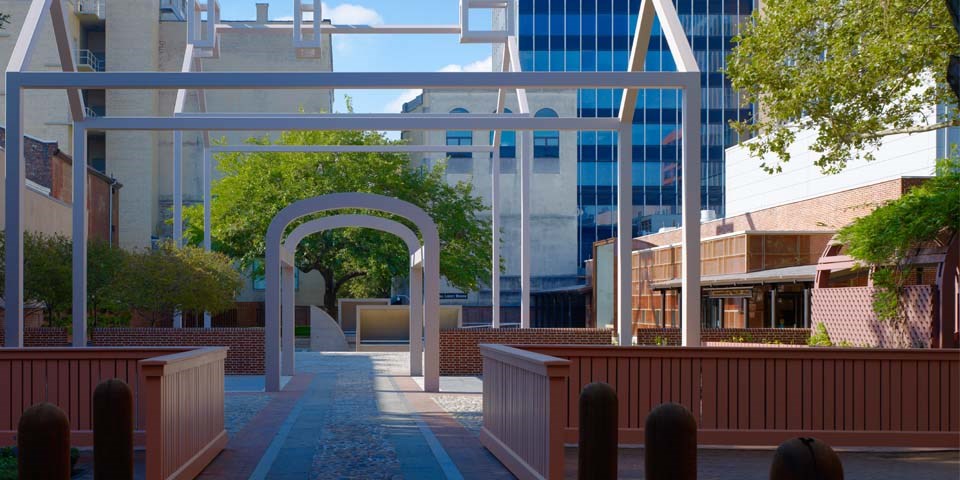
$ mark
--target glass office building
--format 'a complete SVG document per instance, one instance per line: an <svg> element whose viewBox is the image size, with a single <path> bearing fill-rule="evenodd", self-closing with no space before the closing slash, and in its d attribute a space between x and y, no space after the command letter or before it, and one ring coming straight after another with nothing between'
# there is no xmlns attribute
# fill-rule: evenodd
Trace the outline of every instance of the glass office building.
<svg viewBox="0 0 960 480"><path fill-rule="evenodd" d="M522 68L527 71L626 71L641 0L519 0L519 41ZM702 208L722 216L724 207L724 149L738 141L727 121L751 118L751 107L741 107L738 95L721 72L740 23L747 20L754 7L754 0L673 0L702 72ZM681 191L680 92L676 90L645 90L639 97L634 124L633 169L633 236L655 232L661 228L679 226ZM616 133L599 131L578 133L579 263L591 257L593 242L616 235ZM585 117L610 117L618 115L622 91L583 89L578 92L578 115ZM676 67L659 27L655 22L645 67L649 71L671 71Z"/></svg>

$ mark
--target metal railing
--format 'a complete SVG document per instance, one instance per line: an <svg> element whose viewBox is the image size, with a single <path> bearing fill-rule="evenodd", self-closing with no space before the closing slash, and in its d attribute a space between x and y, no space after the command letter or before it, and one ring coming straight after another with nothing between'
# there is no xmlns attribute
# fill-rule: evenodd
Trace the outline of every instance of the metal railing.
<svg viewBox="0 0 960 480"><path fill-rule="evenodd" d="M105 0L76 0L76 10L78 14L87 15L94 15L101 19L105 19L106 15L106 4Z"/></svg>
<svg viewBox="0 0 960 480"><path fill-rule="evenodd" d="M93 52L87 49L79 49L77 56L77 70L84 70L100 72L105 71L105 61L99 57Z"/></svg>
<svg viewBox="0 0 960 480"><path fill-rule="evenodd" d="M162 17L164 14L171 15L178 21L185 21L188 9L187 8L187 0L160 0L160 10ZM170 17L165 19L170 20Z"/></svg>

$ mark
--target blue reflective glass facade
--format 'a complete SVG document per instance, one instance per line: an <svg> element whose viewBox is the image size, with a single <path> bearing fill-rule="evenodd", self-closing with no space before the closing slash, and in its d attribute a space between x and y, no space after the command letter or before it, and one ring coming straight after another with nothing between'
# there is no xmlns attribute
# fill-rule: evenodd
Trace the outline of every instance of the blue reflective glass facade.
<svg viewBox="0 0 960 480"><path fill-rule="evenodd" d="M522 68L527 71L626 71L641 0L519 0L518 26ZM753 12L754 0L673 0L702 72L702 208L714 210L722 217L724 206L724 149L738 141L727 121L751 118L752 108L740 106L739 97L721 72L739 26ZM634 236L680 225L680 158L681 151L680 120L681 94L675 90L645 90L639 97L634 124L633 169ZM616 133L598 131L578 133L579 259L581 263L592 256L592 243L616 234ZM583 117L617 117L622 91L583 89L578 92L578 114ZM675 65L659 26L655 23L645 67L649 71L672 71Z"/></svg>

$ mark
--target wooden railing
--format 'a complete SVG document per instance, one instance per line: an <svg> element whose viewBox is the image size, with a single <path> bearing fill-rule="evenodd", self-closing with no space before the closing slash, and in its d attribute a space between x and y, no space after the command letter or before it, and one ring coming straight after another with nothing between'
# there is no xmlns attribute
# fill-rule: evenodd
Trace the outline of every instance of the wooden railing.
<svg viewBox="0 0 960 480"><path fill-rule="evenodd" d="M147 446L147 465L161 457L166 468L160 469L147 468L148 479L191 478L190 472L199 472L226 444L226 436L223 426L223 365L227 349L222 347L191 348L177 347L144 347L140 348L46 348L0 349L0 446L16 444L16 429L22 412L32 405L48 401L63 409L70 421L72 446L92 446L92 398L94 389L102 381L118 377L130 386L134 394L135 444ZM170 441L157 443L156 437ZM187 449L193 449L189 456L184 453ZM181 462L173 469L173 462Z"/></svg>
<svg viewBox="0 0 960 480"><path fill-rule="evenodd" d="M618 393L619 440L621 444L643 444L643 427L649 410L664 402L681 403L695 415L699 425L698 442L705 445L735 445L774 446L794 436L814 436L834 446L960 448L960 357L955 350L886 350L787 348L714 348L554 346L531 345L513 348L481 346L485 361L484 394L484 430L498 438L484 444L498 443L509 448L507 458L548 441L537 435L504 431L498 422L513 422L518 429L529 428L531 409L559 402L560 410L548 408L550 419L535 421L563 425L562 441L577 443L579 394L584 386L595 381L611 384ZM541 388L543 381L515 371L533 369L530 364L558 366L549 384L563 386L562 391ZM538 463L530 465L544 478L554 478ZM563 361L569 362L566 374L559 369ZM505 455L490 448L503 461Z"/></svg>
<svg viewBox="0 0 960 480"><path fill-rule="evenodd" d="M140 361L145 381L147 433L147 479L193 479L222 451L228 441L224 425L224 365L227 349L222 347L206 347Z"/></svg>
<svg viewBox="0 0 960 480"><path fill-rule="evenodd" d="M564 443L566 378L569 372L569 361L499 345L480 345L483 358L483 425L480 438L483 445L496 455L520 479L563 479L563 453Z"/></svg>

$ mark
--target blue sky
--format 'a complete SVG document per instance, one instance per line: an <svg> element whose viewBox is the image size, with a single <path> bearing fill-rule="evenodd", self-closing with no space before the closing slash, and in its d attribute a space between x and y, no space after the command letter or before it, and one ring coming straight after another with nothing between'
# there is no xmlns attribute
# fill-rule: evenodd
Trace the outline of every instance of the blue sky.
<svg viewBox="0 0 960 480"><path fill-rule="evenodd" d="M333 56L335 71L395 71L488 70L492 46L481 44L460 45L457 35L383 35L371 36L346 35L334 37ZM457 24L459 15L459 0L357 0L349 1L325 0L323 17L332 19L334 24L399 24L414 25ZM418 92L414 91L350 91L342 90L337 92L335 110L345 111L343 95L351 95L356 112L385 113L399 113L401 102L411 100ZM270 4L270 19L292 19L292 0L221 0L221 17L226 20L247 20L255 18L255 3L265 1ZM472 22L479 20L471 16Z"/></svg>

